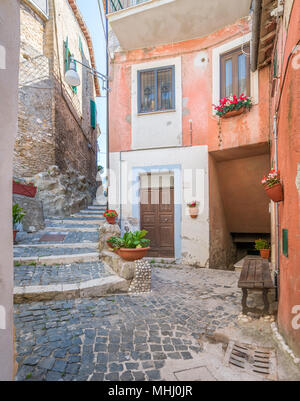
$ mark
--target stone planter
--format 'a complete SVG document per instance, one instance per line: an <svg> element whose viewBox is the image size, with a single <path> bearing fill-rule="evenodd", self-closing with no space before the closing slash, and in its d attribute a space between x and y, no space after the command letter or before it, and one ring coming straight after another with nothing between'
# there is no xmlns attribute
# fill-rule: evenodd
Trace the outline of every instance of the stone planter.
<svg viewBox="0 0 300 401"><path fill-rule="evenodd" d="M142 259L145 257L150 249L150 247L146 248L130 249L121 248L117 250L117 254L123 259L127 261L134 261Z"/></svg>
<svg viewBox="0 0 300 401"><path fill-rule="evenodd" d="M282 184L280 183L277 184L271 187L265 186L265 190L268 197L275 203L283 201L284 197L283 195L283 191Z"/></svg>
<svg viewBox="0 0 300 401"><path fill-rule="evenodd" d="M35 198L37 190L37 189L38 188L33 185L28 185L19 183L15 181L13 181L13 194L21 195L32 198Z"/></svg>
<svg viewBox="0 0 300 401"><path fill-rule="evenodd" d="M261 250L260 251L260 256L264 259L269 259L270 255L270 249L263 249Z"/></svg>
<svg viewBox="0 0 300 401"><path fill-rule="evenodd" d="M228 112L221 117L224 118L225 118L225 119L237 116L243 114L246 110L246 108L244 107L242 107L238 110L233 110Z"/></svg>

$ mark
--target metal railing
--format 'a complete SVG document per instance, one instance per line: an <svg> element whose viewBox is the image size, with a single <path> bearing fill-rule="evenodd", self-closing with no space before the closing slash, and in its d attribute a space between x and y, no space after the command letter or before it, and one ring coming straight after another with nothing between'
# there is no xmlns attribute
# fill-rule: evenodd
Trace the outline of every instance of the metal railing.
<svg viewBox="0 0 300 401"><path fill-rule="evenodd" d="M151 1L153 0L108 0L108 12L109 14L125 9L132 7L139 4Z"/></svg>

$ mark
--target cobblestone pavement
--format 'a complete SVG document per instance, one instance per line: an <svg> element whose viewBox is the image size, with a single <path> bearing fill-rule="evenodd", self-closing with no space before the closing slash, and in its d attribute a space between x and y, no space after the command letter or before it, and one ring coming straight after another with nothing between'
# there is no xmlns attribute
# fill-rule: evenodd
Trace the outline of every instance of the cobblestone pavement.
<svg viewBox="0 0 300 401"><path fill-rule="evenodd" d="M15 248L14 251L14 257L41 257L59 255L71 255L78 254L91 253L95 252L95 248L89 248L87 244L87 247L83 248L61 248L57 247L49 248L32 248L28 247L24 248Z"/></svg>
<svg viewBox="0 0 300 401"><path fill-rule="evenodd" d="M111 276L111 273L107 271L101 262L94 262L92 263L76 263L68 265L49 266L35 265L36 264L21 266L15 266L14 271L14 280L15 286L25 286L52 285L62 283L67 283L69 284L82 282Z"/></svg>
<svg viewBox="0 0 300 401"><path fill-rule="evenodd" d="M153 292L145 295L119 295L98 299L86 299L26 304L15 306L15 322L17 333L17 348L19 365L18 380L62 380L66 381L77 380L84 381L91 380L124 381L163 380L162 369L170 361L187 361L192 360L203 351L197 340L200 334L212 334L216 330L235 322L240 311L240 293L237 289L238 273L173 267L168 269L154 269L153 280Z"/></svg>
<svg viewBox="0 0 300 401"><path fill-rule="evenodd" d="M54 242L46 241L40 242L40 239L45 233L50 234L62 234L66 235L66 238L60 242L61 244L86 243L90 242L94 243L98 242L98 238L99 236L98 232L63 232L55 231L51 230L51 231L44 230L37 233L32 234L24 233L17 233L17 244L23 245L38 244L47 244L51 245Z"/></svg>

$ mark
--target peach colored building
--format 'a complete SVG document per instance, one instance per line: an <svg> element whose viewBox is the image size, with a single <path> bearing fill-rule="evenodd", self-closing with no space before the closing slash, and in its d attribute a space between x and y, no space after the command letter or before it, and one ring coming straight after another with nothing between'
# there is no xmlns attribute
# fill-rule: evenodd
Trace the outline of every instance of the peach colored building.
<svg viewBox="0 0 300 401"><path fill-rule="evenodd" d="M250 1L203 1L185 0L152 0L154 1L108 2L111 89L109 106L110 118L110 171L109 204L119 212L123 230L129 227L148 229L151 241L153 257L174 258L188 264L201 267L228 268L253 249L253 242L259 235L269 238L271 229L269 201L261 187L261 177L268 171L270 162L269 132L270 128L269 110L269 66L259 71L251 68L250 45L252 38L253 12ZM249 112L233 118L219 119L211 105L217 104L222 96L233 94L234 89L252 97L254 105ZM199 212L196 220L190 217L187 203L193 200L199 201Z"/></svg>
<svg viewBox="0 0 300 401"><path fill-rule="evenodd" d="M272 229L273 247L272 251L274 264L278 274L279 296L278 322L279 330L284 336L289 346L300 356L300 217L300 119L299 112L300 90L300 3L296 0L288 0L278 3L278 7L273 14L273 31L266 33L262 28L259 38L259 63L272 62L270 74L271 109L272 124L270 137L272 146L271 159L271 166L280 170L281 180L284 191L284 201L278 204L272 204L272 211L274 223ZM273 39L268 54L263 53L267 45L263 42L266 34L270 36L273 32ZM262 26L270 26L270 21L265 21L266 9L262 7Z"/></svg>

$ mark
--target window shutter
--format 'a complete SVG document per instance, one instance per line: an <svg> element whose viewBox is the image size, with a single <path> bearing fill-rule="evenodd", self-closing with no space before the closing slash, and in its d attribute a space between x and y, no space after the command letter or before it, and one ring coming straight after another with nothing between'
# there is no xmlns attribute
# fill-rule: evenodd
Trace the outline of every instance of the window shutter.
<svg viewBox="0 0 300 401"><path fill-rule="evenodd" d="M75 86L73 86L72 89L75 95L76 93L77 95L77 87ZM75 71L77 71L77 65L76 61L74 61L75 67Z"/></svg>
<svg viewBox="0 0 300 401"><path fill-rule="evenodd" d="M83 47L81 38L79 35L79 48L81 55L82 57L83 55Z"/></svg>
<svg viewBox="0 0 300 401"><path fill-rule="evenodd" d="M283 229L282 232L282 249L284 256L288 257L289 256L288 239L288 231L287 229Z"/></svg>
<svg viewBox="0 0 300 401"><path fill-rule="evenodd" d="M91 98L90 102L90 106L91 120L91 127L95 129L96 129L96 105L95 100L94 102Z"/></svg>
<svg viewBox="0 0 300 401"><path fill-rule="evenodd" d="M69 54L68 41L68 37L67 37L65 42L64 43L64 59L65 67L65 71L66 73L69 69Z"/></svg>

